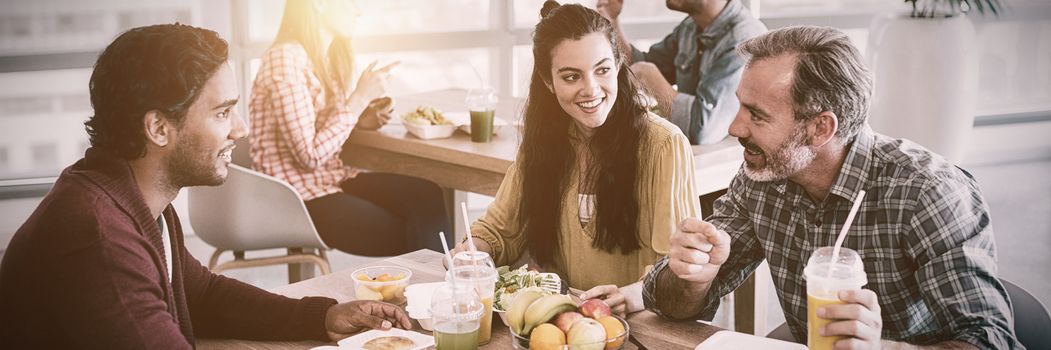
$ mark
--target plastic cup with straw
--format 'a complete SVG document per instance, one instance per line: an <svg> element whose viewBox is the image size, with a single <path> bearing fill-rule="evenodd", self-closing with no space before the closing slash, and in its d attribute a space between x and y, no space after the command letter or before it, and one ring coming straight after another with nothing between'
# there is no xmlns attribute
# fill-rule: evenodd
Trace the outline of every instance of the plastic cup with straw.
<svg viewBox="0 0 1051 350"><path fill-rule="evenodd" d="M434 329L433 333L437 349L441 350L452 349L477 349L479 341L479 333L485 307L478 295L469 285L458 285L456 278L449 278L449 285L438 288L432 296L431 312L434 319ZM452 268L452 259L448 245L445 239L444 231L439 233L447 262Z"/></svg>
<svg viewBox="0 0 1051 350"><path fill-rule="evenodd" d="M858 253L850 248L843 248L842 245L865 195L865 191L861 190L858 194L843 226L833 246L820 248L814 251L804 269L804 277L807 281L808 339L808 348L813 350L830 349L835 342L844 337L830 336L822 336L819 331L832 321L817 316L817 310L827 305L843 304L838 295L839 291L861 289L867 282L863 263Z"/></svg>

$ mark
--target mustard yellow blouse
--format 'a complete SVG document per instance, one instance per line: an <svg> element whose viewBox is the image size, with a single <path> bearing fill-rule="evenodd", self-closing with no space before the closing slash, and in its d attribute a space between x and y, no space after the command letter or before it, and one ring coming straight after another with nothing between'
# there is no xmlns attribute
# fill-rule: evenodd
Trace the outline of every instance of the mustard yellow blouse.
<svg viewBox="0 0 1051 350"><path fill-rule="evenodd" d="M699 198L696 191L692 150L687 139L677 127L661 117L650 114L643 139L647 140L639 150L639 174L637 191L640 211L639 222L640 249L627 254L609 253L591 246L595 233L594 220L589 221L583 228L580 223L578 200L579 170L575 166L569 177L569 188L565 191L560 223L560 250L556 252L555 266L544 266L543 270L559 273L571 287L585 290L604 284L627 285L639 280L656 260L667 253L670 236L683 218L700 216ZM526 238L519 229L518 206L522 195L520 175L516 163L511 166L501 184L494 201L483 216L470 226L472 234L492 246L494 260L498 266L508 265L518 260L526 251Z"/></svg>

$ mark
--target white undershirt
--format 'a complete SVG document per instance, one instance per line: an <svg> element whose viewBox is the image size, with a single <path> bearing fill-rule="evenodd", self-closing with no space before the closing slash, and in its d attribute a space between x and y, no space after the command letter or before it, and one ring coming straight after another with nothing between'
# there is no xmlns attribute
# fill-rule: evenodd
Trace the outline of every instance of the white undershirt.
<svg viewBox="0 0 1051 350"><path fill-rule="evenodd" d="M172 272L173 266L172 264L174 253L172 249L171 241L167 226L163 215L159 218L158 222L161 230L162 242L164 250L167 269L168 280L170 284L172 280Z"/></svg>
<svg viewBox="0 0 1051 350"><path fill-rule="evenodd" d="M591 194L578 194L578 202L579 210L578 208L579 221L582 223L586 223L590 222L594 215L595 205L595 195Z"/></svg>

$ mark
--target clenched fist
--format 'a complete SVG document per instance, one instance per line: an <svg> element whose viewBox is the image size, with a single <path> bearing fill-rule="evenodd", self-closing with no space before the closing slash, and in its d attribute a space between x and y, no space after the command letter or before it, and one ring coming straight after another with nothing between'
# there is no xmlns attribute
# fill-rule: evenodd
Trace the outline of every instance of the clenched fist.
<svg viewBox="0 0 1051 350"><path fill-rule="evenodd" d="M682 221L676 231L671 237L668 258L670 270L679 278L693 284L708 284L714 279L721 265L727 261L730 251L730 238L728 234L721 230L716 229L712 224L696 218L689 218Z"/></svg>

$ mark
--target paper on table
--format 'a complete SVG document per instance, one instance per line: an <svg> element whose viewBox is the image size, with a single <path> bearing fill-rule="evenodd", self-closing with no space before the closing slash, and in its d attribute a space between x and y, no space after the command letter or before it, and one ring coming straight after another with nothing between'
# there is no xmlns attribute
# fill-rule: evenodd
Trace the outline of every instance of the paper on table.
<svg viewBox="0 0 1051 350"><path fill-rule="evenodd" d="M737 332L729 331L719 331L714 334L698 345L694 350L734 349L756 349L779 350L807 350L806 346L799 344Z"/></svg>

